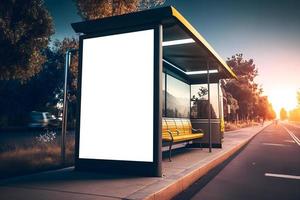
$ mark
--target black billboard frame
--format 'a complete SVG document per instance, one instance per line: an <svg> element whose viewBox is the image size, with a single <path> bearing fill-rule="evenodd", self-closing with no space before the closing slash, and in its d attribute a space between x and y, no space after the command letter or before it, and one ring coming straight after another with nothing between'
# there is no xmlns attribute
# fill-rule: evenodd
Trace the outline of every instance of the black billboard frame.
<svg viewBox="0 0 300 200"><path fill-rule="evenodd" d="M104 173L132 175L153 176L162 177L162 157L161 153L162 143L161 128L162 114L161 103L162 99L161 95L162 67L162 24L151 24L150 25L138 26L111 30L99 33L82 35L79 38L78 79L78 85L77 96L78 100L77 105L77 116L75 138L75 170L82 171L94 171ZM79 158L80 125L81 98L82 68L82 58L83 40L89 38L100 37L118 34L147 30L151 29L154 29L154 66L153 99L153 162L126 161L93 159L87 159ZM144 141L136 141L140 143Z"/></svg>

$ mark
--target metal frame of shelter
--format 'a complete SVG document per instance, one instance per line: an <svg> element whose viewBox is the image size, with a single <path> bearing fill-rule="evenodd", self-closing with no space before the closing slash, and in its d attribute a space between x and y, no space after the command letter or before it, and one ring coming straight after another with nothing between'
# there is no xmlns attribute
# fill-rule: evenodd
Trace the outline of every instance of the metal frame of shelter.
<svg viewBox="0 0 300 200"><path fill-rule="evenodd" d="M210 83L216 83L221 79L236 78L236 76L229 66L220 57L209 44L185 18L173 7L165 7L101 19L82 22L71 24L76 33L81 33L80 39L79 58L78 98L78 108L75 149L75 167L79 170L96 170L104 172L120 173L151 176L162 176L162 161L161 150L162 146L161 131L162 111L161 106L162 96L162 81L161 75L165 65L171 73L175 73L182 77L190 84L208 84L208 91ZM81 83L82 75L82 49L84 39L143 30L154 29L154 91L153 146L153 153L154 157L153 162L137 162L125 161L84 159L79 159L80 123ZM209 104L209 115L208 119L209 129L209 147L211 151L211 138L210 103ZM210 102L210 92L208 92L208 101Z"/></svg>

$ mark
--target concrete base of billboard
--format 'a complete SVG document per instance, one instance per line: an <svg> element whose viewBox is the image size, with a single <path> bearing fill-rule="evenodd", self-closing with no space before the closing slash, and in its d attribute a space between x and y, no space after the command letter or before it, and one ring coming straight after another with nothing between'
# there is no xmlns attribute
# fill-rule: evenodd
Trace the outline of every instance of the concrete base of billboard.
<svg viewBox="0 0 300 200"><path fill-rule="evenodd" d="M168 162L167 156L163 161L163 177L159 178L155 177L139 177L103 174L84 172L76 172L73 167L26 176L9 179L0 181L0 189L1 199L41 199L39 200L70 199L74 200L81 199L99 199L103 200L118 199L133 199L131 200L143 199L156 200L161 199L165 200L170 199L183 191L209 171L223 162L245 145L268 124L266 122L264 127L258 126L246 128L235 131L225 133L225 138L221 149L213 149L211 154L206 148L201 149L197 148L186 148L175 151L172 157L172 162Z"/></svg>

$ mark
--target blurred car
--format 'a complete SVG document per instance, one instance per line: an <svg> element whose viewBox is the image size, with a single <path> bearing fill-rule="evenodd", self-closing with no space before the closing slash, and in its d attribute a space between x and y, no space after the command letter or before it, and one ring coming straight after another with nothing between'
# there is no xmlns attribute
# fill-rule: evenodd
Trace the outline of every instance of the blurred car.
<svg viewBox="0 0 300 200"><path fill-rule="evenodd" d="M56 127L60 126L60 120L58 119L53 115L52 115L48 112L42 112L32 111L30 114L28 126L30 128L41 128L52 127Z"/></svg>

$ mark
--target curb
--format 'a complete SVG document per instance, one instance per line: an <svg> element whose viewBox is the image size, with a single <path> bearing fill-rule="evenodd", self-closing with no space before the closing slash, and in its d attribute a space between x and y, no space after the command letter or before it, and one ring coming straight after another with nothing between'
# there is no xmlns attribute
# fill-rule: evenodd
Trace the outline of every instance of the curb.
<svg viewBox="0 0 300 200"><path fill-rule="evenodd" d="M212 170L216 167L221 164L232 156L249 143L254 137L260 133L265 129L271 125L272 124L268 124L259 131L258 132L254 134L243 142L230 149L230 150L225 152L217 157L207 164L196 169L187 174L186 174L180 179L179 180L172 183L166 187L154 193L143 198L141 199L150 200L167 200L171 199L185 190L195 182L202 177L207 173Z"/></svg>

